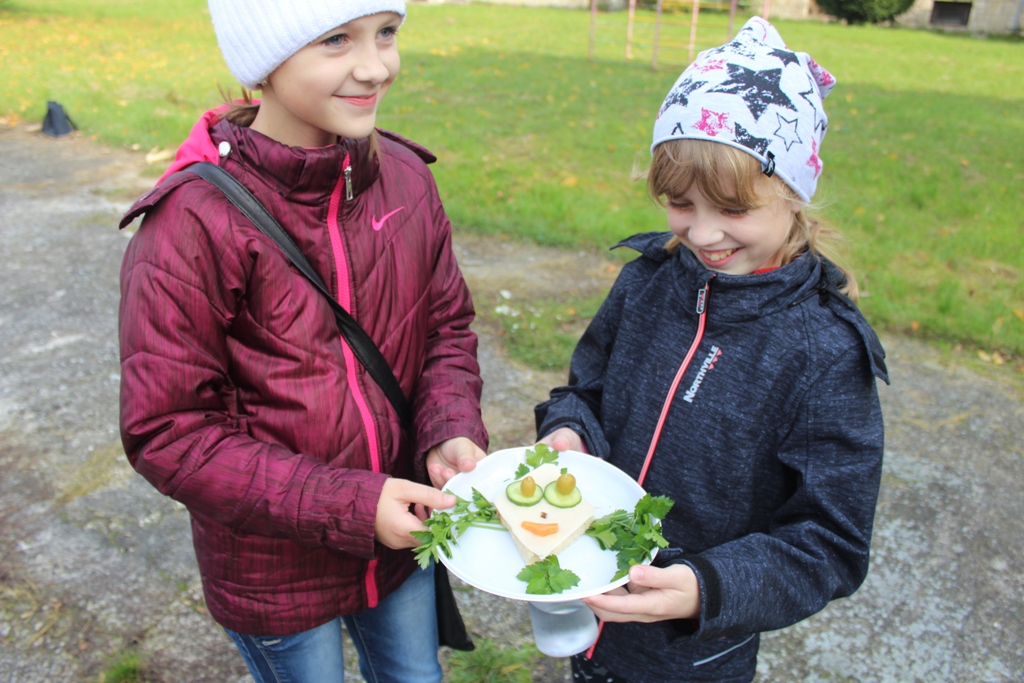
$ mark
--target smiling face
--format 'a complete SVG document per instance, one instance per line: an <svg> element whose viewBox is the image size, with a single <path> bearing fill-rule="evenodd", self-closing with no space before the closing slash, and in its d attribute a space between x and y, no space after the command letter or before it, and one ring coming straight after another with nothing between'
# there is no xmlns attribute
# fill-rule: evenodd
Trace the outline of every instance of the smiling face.
<svg viewBox="0 0 1024 683"><path fill-rule="evenodd" d="M251 128L283 144L304 147L320 147L334 144L339 137L365 138L373 131L379 104L397 75L400 65L396 35L402 17L396 13L386 12L361 17L325 34L297 52L271 73L262 89L260 108Z"/></svg>
<svg viewBox="0 0 1024 683"><path fill-rule="evenodd" d="M734 275L746 275L761 269L782 266L782 247L788 240L798 208L793 202L779 198L769 203L751 208L744 208L737 202L715 202L705 197L694 182L681 196L670 196L666 198L668 222L671 231L708 269ZM771 196L772 188L764 187L762 196ZM725 185L726 195L732 194ZM764 183L772 182L765 176Z"/></svg>
<svg viewBox="0 0 1024 683"><path fill-rule="evenodd" d="M732 146L705 140L680 139L664 142L656 147L647 177L648 193L667 207L668 224L675 237L666 247L672 250L681 243L691 250L709 269L735 275L749 274L761 269L784 265L809 247L808 239L797 217L805 205L777 175L770 177L763 173L760 162L747 152Z"/></svg>

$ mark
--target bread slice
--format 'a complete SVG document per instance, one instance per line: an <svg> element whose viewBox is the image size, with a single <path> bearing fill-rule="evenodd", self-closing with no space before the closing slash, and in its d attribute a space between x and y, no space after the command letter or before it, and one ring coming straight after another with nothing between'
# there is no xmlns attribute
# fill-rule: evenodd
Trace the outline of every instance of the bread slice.
<svg viewBox="0 0 1024 683"><path fill-rule="evenodd" d="M493 500L501 522L509 531L522 557L527 564L532 564L552 555L557 555L584 534L593 520L595 510L585 499L572 508L561 508L551 505L545 498L533 506L525 507L516 505L509 501L503 487ZM530 474L541 489L561 475L560 468L550 463L536 468ZM528 531L521 526L524 521L548 524L555 523L559 524L557 533L546 536L539 536Z"/></svg>

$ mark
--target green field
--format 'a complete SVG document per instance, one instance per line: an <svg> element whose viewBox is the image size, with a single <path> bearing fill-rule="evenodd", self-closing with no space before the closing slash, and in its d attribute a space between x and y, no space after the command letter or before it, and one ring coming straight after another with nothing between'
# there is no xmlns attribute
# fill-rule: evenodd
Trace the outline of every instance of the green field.
<svg viewBox="0 0 1024 683"><path fill-rule="evenodd" d="M823 215L849 237L848 260L861 278L864 312L876 326L1020 359L1024 354L1024 174L1024 42L878 27L798 22L776 22L791 48L809 52L838 77L838 85L826 102L831 126L822 151L825 170L818 198ZM633 62L624 60L625 13L600 16L597 59L587 60L589 16L586 12L477 5L414 5L400 34L404 70L382 107L379 123L419 141L440 156L434 170L451 218L458 229L512 235L550 244L604 247L633 232L664 228L664 220L629 176L635 163L645 163L654 114L686 59L685 50L663 50L661 70L651 70L647 48L637 48ZM221 60L203 0L32 0L10 0L0 5L0 117L41 121L48 98L62 102L84 133L104 142L143 150L174 148L202 110L218 103L218 86L238 88ZM698 42L706 47L726 39L725 15L704 13ZM687 28L665 27L665 43L686 43ZM650 23L638 25L637 42L649 41Z"/></svg>

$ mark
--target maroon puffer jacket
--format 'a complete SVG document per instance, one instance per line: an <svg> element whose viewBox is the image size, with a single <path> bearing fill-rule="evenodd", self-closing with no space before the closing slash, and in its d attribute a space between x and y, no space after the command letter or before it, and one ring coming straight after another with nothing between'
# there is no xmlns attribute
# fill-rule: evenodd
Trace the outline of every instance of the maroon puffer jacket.
<svg viewBox="0 0 1024 683"><path fill-rule="evenodd" d="M383 393L343 342L328 304L275 245L238 212L219 191L195 176L175 177L141 198L124 217L122 227L144 212L147 216L130 243L123 263L120 319L122 440L130 462L151 484L188 507L208 610L219 623L239 633L285 636L370 607L398 587L415 568L411 552L388 549L373 540L376 505L387 475L426 482L424 453L442 440L465 435L486 449L487 436L480 418L480 381L471 300L452 251L450 228L428 167L434 156L414 144L381 131L379 156L371 156L368 140L348 140L328 148L306 149L283 146L256 132L222 121L211 128L197 127L206 147L220 146L222 166L245 184L288 231L333 293L377 343L415 409L415 434L407 435Z"/></svg>

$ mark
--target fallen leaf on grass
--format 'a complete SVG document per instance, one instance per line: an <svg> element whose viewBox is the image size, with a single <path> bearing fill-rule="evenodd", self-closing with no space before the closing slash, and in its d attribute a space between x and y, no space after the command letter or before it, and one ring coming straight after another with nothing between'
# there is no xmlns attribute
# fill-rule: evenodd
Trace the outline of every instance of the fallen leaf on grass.
<svg viewBox="0 0 1024 683"><path fill-rule="evenodd" d="M154 147L146 154L145 158L146 162L151 165L156 163L173 159L175 154L174 150L166 149L159 149L159 147Z"/></svg>
<svg viewBox="0 0 1024 683"><path fill-rule="evenodd" d="M998 351L994 351L991 353L986 352L979 349L978 354L979 359L987 363L991 363L995 365L1000 366L1004 364L1006 360Z"/></svg>

